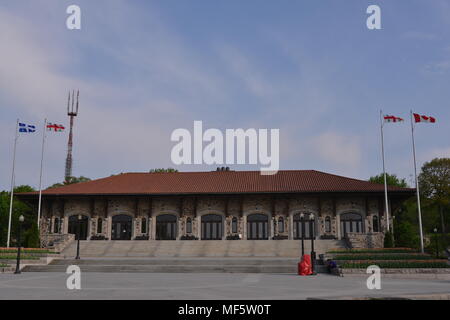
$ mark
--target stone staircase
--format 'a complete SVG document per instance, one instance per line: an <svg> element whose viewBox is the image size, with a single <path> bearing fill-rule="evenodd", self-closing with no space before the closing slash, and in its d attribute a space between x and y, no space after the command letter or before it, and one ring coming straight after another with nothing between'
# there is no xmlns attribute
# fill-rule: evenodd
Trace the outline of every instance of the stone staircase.
<svg viewBox="0 0 450 320"><path fill-rule="evenodd" d="M122 272L131 273L234 273L297 273L297 268L298 258L200 258L154 258L136 259L124 258L120 259L114 258L109 259L105 258L87 258L78 260L70 259L61 259L55 260L48 265L31 265L24 267L23 272L65 272L69 265L79 265L81 272L118 273ZM320 268L319 272L324 270Z"/></svg>
<svg viewBox="0 0 450 320"><path fill-rule="evenodd" d="M23 272L65 272L68 265L78 265L82 272L113 272L148 273L152 272L171 273L216 273L220 272L243 273L296 273L301 249L300 241L295 240L261 241L240 240L232 241L144 241L80 241L80 260L75 260L76 250L76 241L61 253L61 258L55 259L48 265L31 265L24 267ZM315 250L318 255L334 248L343 248L345 243L335 240L316 240L315 245ZM305 253L310 253L310 240L305 245ZM317 266L316 271L324 272L324 266Z"/></svg>
<svg viewBox="0 0 450 320"><path fill-rule="evenodd" d="M179 240L177 241L146 240L138 241L106 241L97 240L93 241L80 241L80 255L83 257L276 257L297 258L300 256L301 244L300 240L238 240L184 241ZM314 244L317 255L322 254L334 248L345 248L345 243L340 240L315 240ZM71 258L76 256L77 241L73 241L61 254L61 256ZM305 241L305 253L311 252L311 241Z"/></svg>

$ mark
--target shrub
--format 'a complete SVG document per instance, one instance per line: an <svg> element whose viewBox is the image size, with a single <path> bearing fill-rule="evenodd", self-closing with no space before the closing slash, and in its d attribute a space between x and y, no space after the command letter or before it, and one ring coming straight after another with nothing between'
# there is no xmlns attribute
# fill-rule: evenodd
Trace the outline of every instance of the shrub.
<svg viewBox="0 0 450 320"><path fill-rule="evenodd" d="M446 260L431 260L427 261L413 260L409 260L405 261L359 261L345 262L339 265L342 268L366 268L372 265L376 265L382 268L450 268Z"/></svg>
<svg viewBox="0 0 450 320"><path fill-rule="evenodd" d="M437 248L439 252L439 256L444 257L445 257L445 253L444 253L446 248L450 248L450 234L431 234L429 243L426 246L425 251L433 255L436 255L436 250ZM437 240L438 245L436 248L436 241Z"/></svg>
<svg viewBox="0 0 450 320"><path fill-rule="evenodd" d="M142 236L136 236L134 240L149 240L149 236L145 235L140 235Z"/></svg>
<svg viewBox="0 0 450 320"><path fill-rule="evenodd" d="M392 254L379 254L375 255L365 254L358 254L348 255L345 254L341 255L337 255L333 258L336 260L431 260L435 259L431 256L422 254L400 254L396 255Z"/></svg>
<svg viewBox="0 0 450 320"><path fill-rule="evenodd" d="M367 253L414 253L418 251L412 248L372 248L374 249L366 248L357 248L355 249L337 249L328 251L327 253L333 254L334 253L338 254L342 253L346 254Z"/></svg>
<svg viewBox="0 0 450 320"><path fill-rule="evenodd" d="M17 256L17 254L13 255L0 255L0 259L3 260L16 260ZM28 260L36 260L40 259L40 257L32 255L22 255L21 253L21 259Z"/></svg>
<svg viewBox="0 0 450 320"><path fill-rule="evenodd" d="M329 240L333 240L337 239L336 236L332 235L322 235L321 234L320 239Z"/></svg>
<svg viewBox="0 0 450 320"><path fill-rule="evenodd" d="M90 240L108 240L108 238L107 238L103 235L93 235L95 236L91 236Z"/></svg>
<svg viewBox="0 0 450 320"><path fill-rule="evenodd" d="M39 248L40 246L39 231L37 225L37 223L33 223L30 229L25 232L25 237L24 246L28 248Z"/></svg>
<svg viewBox="0 0 450 320"><path fill-rule="evenodd" d="M193 235L184 235L180 237L180 240L198 240L198 238Z"/></svg>
<svg viewBox="0 0 450 320"><path fill-rule="evenodd" d="M273 240L287 240L288 238L288 236L286 235L275 235L274 237L273 235Z"/></svg>
<svg viewBox="0 0 450 320"><path fill-rule="evenodd" d="M419 237L415 231L411 223L410 223L406 221L405 222L401 222L395 225L395 246L404 247L418 248L419 246Z"/></svg>
<svg viewBox="0 0 450 320"><path fill-rule="evenodd" d="M393 248L394 246L392 233L389 231L388 230L385 234L384 243L384 247L387 248Z"/></svg>

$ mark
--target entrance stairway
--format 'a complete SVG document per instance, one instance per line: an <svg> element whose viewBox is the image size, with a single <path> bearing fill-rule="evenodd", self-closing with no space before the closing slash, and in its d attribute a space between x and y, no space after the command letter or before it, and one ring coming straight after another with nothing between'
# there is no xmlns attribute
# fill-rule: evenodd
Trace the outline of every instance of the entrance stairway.
<svg viewBox="0 0 450 320"><path fill-rule="evenodd" d="M199 240L171 241L154 240L108 241L97 240L95 241L80 241L80 255L83 257L283 257L298 258L300 255L301 245L301 241L297 240L219 240L197 241ZM316 256L334 248L345 248L345 243L340 240L314 240ZM72 258L76 256L77 241L75 241L63 251L60 255ZM311 241L305 241L305 253L311 252Z"/></svg>
<svg viewBox="0 0 450 320"><path fill-rule="evenodd" d="M212 273L223 272L246 273L296 273L300 254L300 241L290 240L257 241L253 240L219 241L144 241L80 241L80 260L75 260L76 250L76 241L63 251L60 259L56 259L47 265L26 266L22 271L27 272L65 272L68 265L78 265L82 272L127 272L134 273L141 272ZM315 250L318 255L334 248L343 248L345 243L335 240L316 240L315 245ZM310 253L310 241L306 241L305 246L305 253ZM324 272L324 266L317 266L316 271Z"/></svg>

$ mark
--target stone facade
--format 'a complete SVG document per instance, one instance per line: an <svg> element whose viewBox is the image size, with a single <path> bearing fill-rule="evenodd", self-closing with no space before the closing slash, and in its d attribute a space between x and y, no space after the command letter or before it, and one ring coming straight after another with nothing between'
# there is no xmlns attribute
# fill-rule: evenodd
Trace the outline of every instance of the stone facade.
<svg viewBox="0 0 450 320"><path fill-rule="evenodd" d="M356 234L365 235L385 231L385 222L381 198L377 196L350 196L342 197L321 195L317 196L289 195L270 194L266 195L249 195L244 194L224 196L154 196L150 197L126 196L97 197L93 196L75 197L44 198L41 225L41 232L45 234L67 234L75 229L70 226L70 216L81 216L88 218L85 227L86 239L114 239L114 229L126 234L125 239L155 240L162 227L167 229L167 224L157 222L171 216L171 226L175 232L174 239L204 239L203 228L218 239L248 239L256 233L263 233L263 239L292 239L296 238L294 229L301 213L308 217L312 214L314 221L314 233L316 238L327 239L342 239L349 231L341 230L344 222L357 229ZM263 225L257 224L251 227L248 221L257 215L265 220ZM126 219L130 229L123 227L123 222L114 223L119 216ZM216 216L219 222L205 222L206 217ZM355 221L344 220L350 215Z"/></svg>

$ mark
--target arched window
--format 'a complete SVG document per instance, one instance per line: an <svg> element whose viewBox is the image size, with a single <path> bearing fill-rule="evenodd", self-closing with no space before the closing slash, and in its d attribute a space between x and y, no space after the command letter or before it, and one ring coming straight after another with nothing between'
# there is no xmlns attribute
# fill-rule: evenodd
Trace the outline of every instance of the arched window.
<svg viewBox="0 0 450 320"><path fill-rule="evenodd" d="M278 220L278 232L280 233L284 233L284 221L283 217L280 217Z"/></svg>
<svg viewBox="0 0 450 320"><path fill-rule="evenodd" d="M50 218L48 220L49 225L48 226L49 233L52 233L53 229L53 220L54 219Z"/></svg>
<svg viewBox="0 0 450 320"><path fill-rule="evenodd" d="M59 228L60 224L59 222L59 218L55 218L54 225L54 233L59 233Z"/></svg>
<svg viewBox="0 0 450 320"><path fill-rule="evenodd" d="M341 221L341 234L345 236L346 236L347 233L364 233L363 227L362 216L358 214L354 213L344 213L346 214L342 214L340 219Z"/></svg>
<svg viewBox="0 0 450 320"><path fill-rule="evenodd" d="M307 213L300 214L295 214L293 218L293 227L294 227L293 231L294 239L301 239L303 235L304 239L311 239L311 237L315 238L316 234L315 225L315 220L311 220L309 215L311 214Z"/></svg>
<svg viewBox="0 0 450 320"><path fill-rule="evenodd" d="M373 218L373 232L379 232L379 221L378 216L374 215Z"/></svg>
<svg viewBox="0 0 450 320"><path fill-rule="evenodd" d="M97 221L97 233L102 233L103 225L102 227L103 222L103 219L102 218L98 218Z"/></svg>
<svg viewBox="0 0 450 320"><path fill-rule="evenodd" d="M187 218L186 223L186 232L190 234L191 232L192 234L192 222L191 218Z"/></svg>
<svg viewBox="0 0 450 320"><path fill-rule="evenodd" d="M238 231L238 221L236 217L233 217L232 222L232 233L237 233Z"/></svg>
<svg viewBox="0 0 450 320"><path fill-rule="evenodd" d="M175 215L169 214L161 214L156 217L156 239L159 240L176 240L177 234L177 218Z"/></svg>
<svg viewBox="0 0 450 320"><path fill-rule="evenodd" d="M222 237L223 233L223 229L222 216L215 214L206 214L201 217L201 230L202 240L220 240Z"/></svg>
<svg viewBox="0 0 450 320"><path fill-rule="evenodd" d="M267 240L268 238L268 216L264 214L252 214L247 217L247 239L252 240Z"/></svg>
<svg viewBox="0 0 450 320"><path fill-rule="evenodd" d="M325 219L325 232L330 233L331 231L331 219L328 215Z"/></svg>
<svg viewBox="0 0 450 320"><path fill-rule="evenodd" d="M132 232L132 217L128 215L123 214L119 214L112 217L112 224L111 239L114 240L131 240Z"/></svg>
<svg viewBox="0 0 450 320"><path fill-rule="evenodd" d="M141 225L141 233L145 234L146 232L147 234L147 220L144 216L144 218L142 218Z"/></svg>

